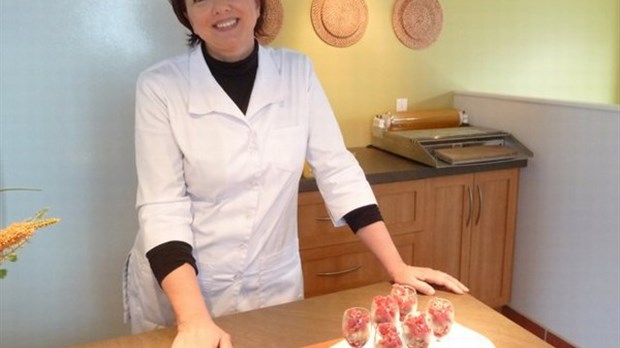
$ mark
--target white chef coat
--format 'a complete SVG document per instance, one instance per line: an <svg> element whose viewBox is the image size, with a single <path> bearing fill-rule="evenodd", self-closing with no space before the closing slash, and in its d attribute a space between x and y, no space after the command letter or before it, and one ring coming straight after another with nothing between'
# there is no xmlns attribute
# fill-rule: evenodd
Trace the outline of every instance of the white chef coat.
<svg viewBox="0 0 620 348"><path fill-rule="evenodd" d="M242 113L215 80L204 60L200 47L191 48L188 53L164 61L148 69L140 75L137 86L135 138L138 181L137 205L140 227L126 269L126 313L135 332L174 324L174 317L168 302L152 273L144 253L167 241L182 241L192 245L202 292L212 316L264 307L303 298L303 285L297 235L297 209L298 187L305 159L310 164L334 224L344 225L343 215L359 207L376 203L372 190L353 155L346 150L338 125L309 59L300 53L285 49L273 49L260 46L257 74L246 114Z"/></svg>

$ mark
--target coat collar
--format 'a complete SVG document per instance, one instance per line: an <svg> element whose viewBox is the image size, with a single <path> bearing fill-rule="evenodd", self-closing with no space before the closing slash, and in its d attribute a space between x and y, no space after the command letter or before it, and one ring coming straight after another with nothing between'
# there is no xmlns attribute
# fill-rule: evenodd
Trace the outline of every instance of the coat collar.
<svg viewBox="0 0 620 348"><path fill-rule="evenodd" d="M188 109L190 114L200 115L212 113L221 113L243 118L247 118L241 112L233 101L219 85L208 68L199 45L189 52L189 90ZM252 93L246 114L248 119L266 106L284 100L286 92L283 87L282 76L268 50L259 45L259 63Z"/></svg>

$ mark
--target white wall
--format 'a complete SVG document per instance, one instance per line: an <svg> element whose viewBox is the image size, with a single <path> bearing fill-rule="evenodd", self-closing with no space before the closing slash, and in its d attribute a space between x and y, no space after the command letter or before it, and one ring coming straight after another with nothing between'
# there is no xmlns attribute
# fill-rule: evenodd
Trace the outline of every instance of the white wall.
<svg viewBox="0 0 620 348"><path fill-rule="evenodd" d="M497 128L510 132L534 152L534 156L522 171L519 198L513 289L511 307L569 341L581 347L617 347L619 342L620 306L620 107L616 105L592 105L464 92L457 92L454 97L454 106L468 111L472 125Z"/></svg>
<svg viewBox="0 0 620 348"><path fill-rule="evenodd" d="M64 0L1 0L0 9L0 187L36 187L44 190L36 193L14 192L0 194L0 224L5 227L9 222L30 216L42 207L51 207L50 215L63 219L58 225L41 230L19 254L19 262L8 265L8 277L0 281L0 347L58 347L127 333L122 321L121 272L124 258L135 235L137 225L134 207L136 182L133 156L133 129L134 85L138 73L154 62L184 50L184 34L174 17L166 0L112 0L98 1Z"/></svg>

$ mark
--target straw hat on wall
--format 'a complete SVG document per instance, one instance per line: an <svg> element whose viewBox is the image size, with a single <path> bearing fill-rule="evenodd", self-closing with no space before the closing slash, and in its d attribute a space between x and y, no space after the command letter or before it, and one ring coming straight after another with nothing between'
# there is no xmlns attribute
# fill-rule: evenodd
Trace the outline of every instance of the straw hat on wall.
<svg viewBox="0 0 620 348"><path fill-rule="evenodd" d="M359 41L363 35L367 26L368 20L368 9L365 0L313 0L311 7L311 18L312 24L316 33L323 41L332 46L339 47L347 47L352 45Z"/></svg>
<svg viewBox="0 0 620 348"><path fill-rule="evenodd" d="M266 45L273 41L278 34L281 29L283 21L283 15L284 11L280 0L265 0L265 8L263 20L263 32L266 34L257 36L257 39L261 45Z"/></svg>
<svg viewBox="0 0 620 348"><path fill-rule="evenodd" d="M443 14L441 6L438 0L396 0L393 9L392 23L394 31L399 40L406 46L413 49L420 49L428 47L437 40L441 31L443 24Z"/></svg>

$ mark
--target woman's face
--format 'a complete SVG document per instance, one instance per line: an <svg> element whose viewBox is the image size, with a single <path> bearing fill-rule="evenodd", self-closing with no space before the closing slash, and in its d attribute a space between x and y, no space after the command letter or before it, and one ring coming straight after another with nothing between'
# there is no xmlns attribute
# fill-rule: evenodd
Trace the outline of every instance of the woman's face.
<svg viewBox="0 0 620 348"><path fill-rule="evenodd" d="M219 60L231 62L240 60L248 56L254 48L254 30L260 11L258 0L185 0L187 12L187 17L194 31L206 44L207 50L211 56Z"/></svg>

